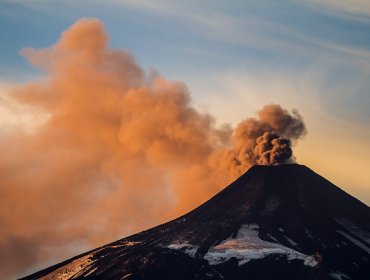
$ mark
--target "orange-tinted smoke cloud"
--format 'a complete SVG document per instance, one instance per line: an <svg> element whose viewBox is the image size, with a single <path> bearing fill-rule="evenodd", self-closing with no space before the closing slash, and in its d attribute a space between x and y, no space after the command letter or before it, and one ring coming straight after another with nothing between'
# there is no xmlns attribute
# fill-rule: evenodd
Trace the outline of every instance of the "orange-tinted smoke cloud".
<svg viewBox="0 0 370 280"><path fill-rule="evenodd" d="M1 158L0 163L0 278L5 278L52 259L57 248L60 256L67 257L67 249L74 245L92 247L159 223L185 212L210 197L244 172L253 164L258 163L256 139L266 133L273 133L294 141L304 134L305 130L302 119L296 112L290 113L277 105L268 105L261 110L258 118L250 118L241 122L234 132L229 125L217 127L213 117L199 112L192 107L190 96L184 84L167 80L159 75L147 74L135 61L131 55L120 50L112 50L107 47L108 37L101 22L91 19L84 19L78 21L63 33L59 41L52 47L40 50L24 49L21 53L34 65L48 72L47 78L15 88L12 97L18 101L48 113L47 121L32 134L15 130L0 141Z"/></svg>

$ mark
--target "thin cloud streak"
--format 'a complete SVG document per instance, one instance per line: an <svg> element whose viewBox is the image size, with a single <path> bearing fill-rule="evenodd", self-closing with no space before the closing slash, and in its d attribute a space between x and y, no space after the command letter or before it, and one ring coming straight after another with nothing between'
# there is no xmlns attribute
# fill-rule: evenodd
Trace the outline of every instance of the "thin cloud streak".
<svg viewBox="0 0 370 280"><path fill-rule="evenodd" d="M306 1L305 4L313 8L320 10L325 13L326 12L332 13L338 16L341 16L352 20L356 20L370 22L370 3L365 0L350 0L352 1L344 0L313 0L309 1Z"/></svg>
<svg viewBox="0 0 370 280"><path fill-rule="evenodd" d="M346 45L340 42L331 41L324 38L306 34L296 27L284 22L280 22L263 19L252 14L243 17L233 14L233 15L210 8L206 11L199 11L190 5L175 5L171 2L163 1L162 5L155 5L149 1L137 1L126 0L122 1L113 1L113 3L128 5L134 9L141 10L146 10L160 15L168 17L173 21L185 24L195 33L199 33L202 37L237 46L282 53L304 56L308 59L319 61L325 60L332 63L338 63L361 67L365 66L366 70L370 72L369 65L367 61L370 57L370 50L368 49L351 46ZM184 14L183 9L192 11ZM357 59L367 60L365 64ZM332 4L335 2L329 1L326 5ZM342 57L344 53L347 57ZM302 10L305 6L306 5L302 5Z"/></svg>

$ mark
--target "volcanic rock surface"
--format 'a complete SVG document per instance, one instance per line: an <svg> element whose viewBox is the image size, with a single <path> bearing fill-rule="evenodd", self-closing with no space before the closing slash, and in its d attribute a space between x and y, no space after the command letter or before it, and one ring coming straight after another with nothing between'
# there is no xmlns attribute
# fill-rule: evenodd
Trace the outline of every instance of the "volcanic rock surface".
<svg viewBox="0 0 370 280"><path fill-rule="evenodd" d="M181 279L346 279L370 279L370 208L306 167L298 164L287 164L274 166L255 166L218 194L194 210L172 221L133 235L75 257L31 275L23 279Z"/></svg>

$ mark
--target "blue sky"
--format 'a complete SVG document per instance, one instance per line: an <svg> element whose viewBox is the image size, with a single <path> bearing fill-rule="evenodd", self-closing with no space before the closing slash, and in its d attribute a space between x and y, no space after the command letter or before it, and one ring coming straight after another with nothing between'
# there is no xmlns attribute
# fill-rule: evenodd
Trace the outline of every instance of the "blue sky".
<svg viewBox="0 0 370 280"><path fill-rule="evenodd" d="M155 68L167 78L182 81L187 84L197 108L212 113L220 123L229 122L235 125L245 117L252 116L265 104L275 102L289 109L297 108L304 117L308 127L308 135L296 148L296 155L299 162L307 165L370 204L370 178L366 171L370 162L370 2L357 0L269 1L164 1L109 0L105 1L35 1L0 0L0 90L3 97L13 85L42 76L42 72L31 67L18 52L25 47L42 48L54 44L62 32L78 19L84 17L94 17L103 21L110 36L110 47L129 50L144 68ZM2 127L14 122L15 116L5 108L1 108ZM25 113L15 118L26 123L30 115Z"/></svg>

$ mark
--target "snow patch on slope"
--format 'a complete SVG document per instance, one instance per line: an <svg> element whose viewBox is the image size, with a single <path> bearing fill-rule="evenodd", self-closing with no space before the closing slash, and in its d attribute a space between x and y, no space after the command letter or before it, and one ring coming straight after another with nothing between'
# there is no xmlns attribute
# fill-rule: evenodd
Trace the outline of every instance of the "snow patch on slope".
<svg viewBox="0 0 370 280"><path fill-rule="evenodd" d="M346 233L342 231L338 230L337 231L337 232L353 243L360 248L369 254L370 254L370 248L368 247L363 243Z"/></svg>
<svg viewBox="0 0 370 280"><path fill-rule="evenodd" d="M338 280L340 280L353 279L349 277L345 274L340 272L332 272L328 275L333 279Z"/></svg>
<svg viewBox="0 0 370 280"><path fill-rule="evenodd" d="M351 233L362 240L369 245L370 245L370 232L367 230L348 219L343 217L339 218L334 219L341 225L345 228Z"/></svg>
<svg viewBox="0 0 370 280"><path fill-rule="evenodd" d="M126 241L122 242L118 244L110 245L106 246L106 248L115 248L126 247L130 247L141 243L142 242L130 241Z"/></svg>
<svg viewBox="0 0 370 280"><path fill-rule="evenodd" d="M286 236L284 236L287 241L293 246L298 246L298 244L294 241L288 237Z"/></svg>
<svg viewBox="0 0 370 280"><path fill-rule="evenodd" d="M191 257L195 257L196 253L198 248L195 246L186 242L180 242L176 243L173 243L169 245L168 246L169 249L178 250L180 250L187 254Z"/></svg>
<svg viewBox="0 0 370 280"><path fill-rule="evenodd" d="M239 265L243 265L251 260L260 259L272 254L286 255L287 260L299 259L304 261L304 264L313 267L319 264L318 263L313 256L308 256L290 248L284 246L280 244L268 242L263 240L258 237L258 226L253 224L246 224L240 228L236 238L230 238L213 247L211 247L204 257L212 265L223 263L234 257L239 261Z"/></svg>
<svg viewBox="0 0 370 280"><path fill-rule="evenodd" d="M42 279L49 279L66 280L70 279L78 274L84 270L93 263L96 261L92 259L93 255L89 255L84 257L77 259L73 261L69 264L60 268L53 272L43 277Z"/></svg>

